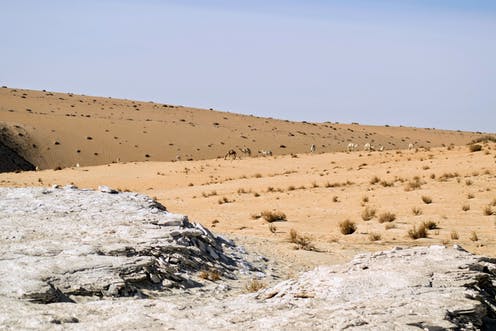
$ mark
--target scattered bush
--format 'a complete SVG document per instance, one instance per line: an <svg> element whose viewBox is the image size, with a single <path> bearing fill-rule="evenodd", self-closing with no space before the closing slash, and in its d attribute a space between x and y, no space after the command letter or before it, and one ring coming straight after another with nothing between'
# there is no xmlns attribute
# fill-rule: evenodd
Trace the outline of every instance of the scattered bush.
<svg viewBox="0 0 496 331"><path fill-rule="evenodd" d="M393 213L389 212L385 212L381 214L380 214L378 219L379 223L384 223L388 222L388 223L392 222L396 219L396 215Z"/></svg>
<svg viewBox="0 0 496 331"><path fill-rule="evenodd" d="M296 244L295 249L307 250L308 251L313 251L315 250L315 246L311 243L311 238L308 236L304 236L299 234L296 230L292 229L291 228L289 235L289 241L292 243Z"/></svg>
<svg viewBox="0 0 496 331"><path fill-rule="evenodd" d="M221 279L219 272L216 270L212 269L210 270L204 270L200 272L198 276L203 279L207 280L214 281L214 282Z"/></svg>
<svg viewBox="0 0 496 331"><path fill-rule="evenodd" d="M252 279L245 287L245 290L250 293L257 292L262 289L266 287L266 284L256 279Z"/></svg>
<svg viewBox="0 0 496 331"><path fill-rule="evenodd" d="M468 199L473 199L475 197L474 194L470 193L468 193L467 196Z"/></svg>
<svg viewBox="0 0 496 331"><path fill-rule="evenodd" d="M462 210L466 212L466 211L470 210L470 205L469 204L466 204L462 205Z"/></svg>
<svg viewBox="0 0 496 331"><path fill-rule="evenodd" d="M333 196L332 201L336 203L340 201L339 200L338 196Z"/></svg>
<svg viewBox="0 0 496 331"><path fill-rule="evenodd" d="M423 210L418 207L412 207L412 214L416 216L418 216L422 214L423 212L421 211Z"/></svg>
<svg viewBox="0 0 496 331"><path fill-rule="evenodd" d="M408 235L410 238L415 240L421 238L427 238L427 231L424 225L422 224L418 226L418 229L414 224L413 228L408 231Z"/></svg>
<svg viewBox="0 0 496 331"><path fill-rule="evenodd" d="M430 221L424 221L423 224L424 227L429 230L437 229L438 227L437 223L434 221L428 220Z"/></svg>
<svg viewBox="0 0 496 331"><path fill-rule="evenodd" d="M452 230L450 236L452 240L458 240L459 238L458 232L454 230Z"/></svg>
<svg viewBox="0 0 496 331"><path fill-rule="evenodd" d="M377 241L382 239L380 238L382 238L380 234L376 233L370 233L368 237L369 240L372 241Z"/></svg>
<svg viewBox="0 0 496 331"><path fill-rule="evenodd" d="M482 145L478 144L473 144L469 145L469 148L470 152L477 152L482 150Z"/></svg>
<svg viewBox="0 0 496 331"><path fill-rule="evenodd" d="M422 196L421 198L424 203L427 204L431 204L432 202L432 198L428 196Z"/></svg>
<svg viewBox="0 0 496 331"><path fill-rule="evenodd" d="M379 177L375 176L370 180L370 184L373 185L374 185L380 182L381 181Z"/></svg>
<svg viewBox="0 0 496 331"><path fill-rule="evenodd" d="M415 176L413 179L408 182L405 186L405 191L410 191L418 189L420 189L423 184L425 184L426 183L419 178L421 177Z"/></svg>
<svg viewBox="0 0 496 331"><path fill-rule="evenodd" d="M261 213L261 217L263 217L265 221L269 222L270 223L278 221L287 221L286 216L283 212L277 211L270 211L266 210Z"/></svg>
<svg viewBox="0 0 496 331"><path fill-rule="evenodd" d="M375 217L376 213L376 209L368 207L366 207L362 212L361 216L364 221L368 221Z"/></svg>
<svg viewBox="0 0 496 331"><path fill-rule="evenodd" d="M491 205L488 205L483 208L483 213L486 217L487 216L493 215L494 211L492 209Z"/></svg>
<svg viewBox="0 0 496 331"><path fill-rule="evenodd" d="M479 240L477 233L474 231L472 231L469 238L471 241L475 241L474 242Z"/></svg>
<svg viewBox="0 0 496 331"><path fill-rule="evenodd" d="M355 232L357 228L355 223L347 219L346 220L340 223L339 224L340 231L343 235L347 235L351 234Z"/></svg>

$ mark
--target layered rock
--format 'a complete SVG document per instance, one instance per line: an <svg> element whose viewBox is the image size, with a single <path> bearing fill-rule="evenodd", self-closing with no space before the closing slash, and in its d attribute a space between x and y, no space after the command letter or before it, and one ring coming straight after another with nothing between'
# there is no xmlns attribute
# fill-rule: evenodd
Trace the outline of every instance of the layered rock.
<svg viewBox="0 0 496 331"><path fill-rule="evenodd" d="M0 296L26 299L33 302L44 303L77 301L79 297L96 297L147 296L154 291L161 291L174 287L187 288L201 285L196 278L197 271L208 270L224 278L235 278L235 272L250 270L251 266L245 262L233 243L215 235L199 224L189 222L186 216L168 213L163 206L146 196L134 193L121 193L102 186L99 191L81 190L69 186L64 188L0 188Z"/></svg>

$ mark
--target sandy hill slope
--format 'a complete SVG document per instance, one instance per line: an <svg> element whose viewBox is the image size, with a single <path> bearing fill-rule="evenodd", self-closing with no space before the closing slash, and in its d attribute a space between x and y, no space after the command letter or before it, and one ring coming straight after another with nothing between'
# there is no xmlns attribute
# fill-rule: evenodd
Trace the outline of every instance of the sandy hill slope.
<svg viewBox="0 0 496 331"><path fill-rule="evenodd" d="M411 143L419 147L430 147L453 144L458 145L464 144L481 135L476 133L428 129L350 124L293 122L224 112L148 102L78 95L70 93L59 93L7 88L0 88L0 117L1 141L29 163L42 169L73 166L78 163L82 166L105 164L114 162L145 161L197 160L223 157L229 149L250 148L257 157L259 150L272 150L273 155L308 152L311 144L317 145L317 153L343 151L350 142L358 143L360 150L366 142L376 146L382 145L387 149L404 149ZM5 168L0 171L7 171L11 169Z"/></svg>

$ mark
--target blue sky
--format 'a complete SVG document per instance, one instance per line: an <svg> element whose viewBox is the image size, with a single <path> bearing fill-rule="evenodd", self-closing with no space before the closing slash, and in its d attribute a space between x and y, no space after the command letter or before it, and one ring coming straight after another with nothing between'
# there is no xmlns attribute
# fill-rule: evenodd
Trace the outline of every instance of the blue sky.
<svg viewBox="0 0 496 331"><path fill-rule="evenodd" d="M172 1L147 0L139 1L94 0L82 1L18 1L3 2L0 14L0 84L13 87L50 90L178 104L294 120L356 122L381 125L386 124L496 132L496 1L468 0L423 0L271 1L180 0Z"/></svg>

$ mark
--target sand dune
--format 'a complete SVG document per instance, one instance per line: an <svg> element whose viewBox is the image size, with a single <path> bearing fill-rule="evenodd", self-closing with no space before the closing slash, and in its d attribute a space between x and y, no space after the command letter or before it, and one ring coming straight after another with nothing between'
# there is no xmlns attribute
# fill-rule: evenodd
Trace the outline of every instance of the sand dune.
<svg viewBox="0 0 496 331"><path fill-rule="evenodd" d="M41 169L70 167L79 164L83 166L107 164L112 162L198 160L222 158L229 149L250 148L257 157L259 150L270 150L276 155L308 152L311 144L316 144L317 153L344 151L349 142L356 142L361 150L366 142L376 146L383 145L386 150L407 148L409 142L418 147L430 147L466 144L481 135L477 133L401 127L375 126L351 124L295 122L165 104L62 93L6 88L0 88L0 124L3 133L2 142L31 164Z"/></svg>

